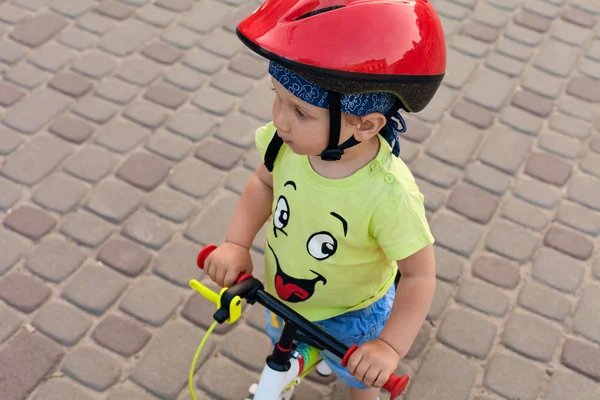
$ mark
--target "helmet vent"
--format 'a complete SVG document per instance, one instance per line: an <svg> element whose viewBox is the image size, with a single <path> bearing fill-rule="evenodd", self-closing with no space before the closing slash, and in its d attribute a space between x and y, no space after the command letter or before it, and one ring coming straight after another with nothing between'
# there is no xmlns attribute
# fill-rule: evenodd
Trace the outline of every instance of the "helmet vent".
<svg viewBox="0 0 600 400"><path fill-rule="evenodd" d="M345 7L344 5L338 5L336 6L332 6L316 10L314 10L301 16L295 19L297 20L295 21L299 20L323 13L337 9Z"/></svg>

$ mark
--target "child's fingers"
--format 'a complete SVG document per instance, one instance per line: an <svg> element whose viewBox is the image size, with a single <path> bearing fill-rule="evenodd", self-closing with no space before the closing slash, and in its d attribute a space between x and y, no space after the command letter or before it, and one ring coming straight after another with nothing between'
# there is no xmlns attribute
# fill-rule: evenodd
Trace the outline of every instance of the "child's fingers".
<svg viewBox="0 0 600 400"><path fill-rule="evenodd" d="M346 368L351 375L355 376L356 369L360 362L362 358L362 354L359 347L350 357L347 364Z"/></svg>
<svg viewBox="0 0 600 400"><path fill-rule="evenodd" d="M376 380L373 382L372 387L381 388L386 384L390 377L392 373L391 371L386 371L382 370L379 374Z"/></svg>
<svg viewBox="0 0 600 400"><path fill-rule="evenodd" d="M366 385L372 387L382 372L381 369L373 365L371 365L366 372L363 381Z"/></svg>
<svg viewBox="0 0 600 400"><path fill-rule="evenodd" d="M224 287L224 279L227 272L227 269L225 268L218 268L216 272L216 278L215 280L217 284L221 287Z"/></svg>
<svg viewBox="0 0 600 400"><path fill-rule="evenodd" d="M224 278L224 287L229 287L233 286L236 282L237 278L237 270L235 269L229 269L226 274Z"/></svg>
<svg viewBox="0 0 600 400"><path fill-rule="evenodd" d="M367 372L371 366L369 362L368 362L363 358L359 364L357 366L354 375L356 379L362 382L364 382L365 377Z"/></svg>

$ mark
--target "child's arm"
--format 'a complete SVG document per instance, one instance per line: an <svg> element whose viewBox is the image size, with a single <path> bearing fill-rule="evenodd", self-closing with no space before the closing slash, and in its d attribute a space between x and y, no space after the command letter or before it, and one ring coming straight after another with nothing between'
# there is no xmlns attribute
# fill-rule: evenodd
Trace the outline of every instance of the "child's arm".
<svg viewBox="0 0 600 400"><path fill-rule="evenodd" d="M206 259L204 271L212 280L222 287L228 287L234 284L239 274L243 272L252 272L253 268L250 255L250 249L255 236L271 214L273 195L273 185L272 176L262 163L252 176L242 194L231 219L224 243L220 246Z"/></svg>
<svg viewBox="0 0 600 400"><path fill-rule="evenodd" d="M402 358L407 354L421 327L430 309L436 285L435 260L433 246L429 245L412 255L397 262L401 275L390 316L379 337L393 348Z"/></svg>

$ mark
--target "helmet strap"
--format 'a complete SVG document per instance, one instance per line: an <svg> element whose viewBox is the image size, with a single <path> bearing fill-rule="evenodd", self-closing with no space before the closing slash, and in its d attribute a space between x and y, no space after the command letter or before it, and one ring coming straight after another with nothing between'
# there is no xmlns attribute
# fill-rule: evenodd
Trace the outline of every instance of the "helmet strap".
<svg viewBox="0 0 600 400"><path fill-rule="evenodd" d="M327 161L338 161L344 153L345 149L352 147L360 143L353 136L343 143L338 146L341 130L341 121L342 117L341 106L341 96L338 92L328 91L329 101L330 124L329 137L329 143L327 148L320 155L322 160Z"/></svg>

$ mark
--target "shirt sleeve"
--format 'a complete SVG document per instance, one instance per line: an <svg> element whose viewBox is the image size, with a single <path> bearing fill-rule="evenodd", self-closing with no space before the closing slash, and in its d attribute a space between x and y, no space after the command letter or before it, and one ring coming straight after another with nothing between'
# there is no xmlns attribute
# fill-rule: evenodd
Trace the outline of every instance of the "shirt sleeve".
<svg viewBox="0 0 600 400"><path fill-rule="evenodd" d="M425 247L434 243L434 238L430 230L426 217L423 196L419 191L407 191L386 205L382 204L377 210L373 233L388 260L398 261L408 257Z"/></svg>
<svg viewBox="0 0 600 400"><path fill-rule="evenodd" d="M269 144L275 133L275 128L272 122L271 122L257 129L255 135L255 145L259 151L262 159L264 160L264 157Z"/></svg>

